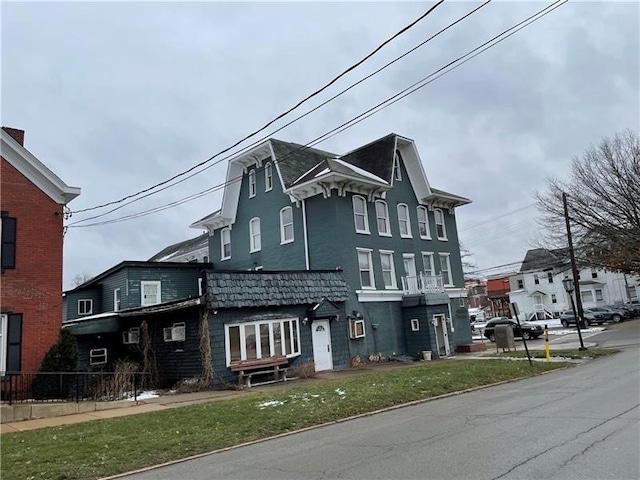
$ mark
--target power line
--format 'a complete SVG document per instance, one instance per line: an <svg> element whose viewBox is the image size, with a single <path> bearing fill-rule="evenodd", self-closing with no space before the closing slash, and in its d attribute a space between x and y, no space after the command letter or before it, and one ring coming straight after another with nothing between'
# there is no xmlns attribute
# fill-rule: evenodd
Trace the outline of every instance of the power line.
<svg viewBox="0 0 640 480"><path fill-rule="evenodd" d="M168 183L192 171L209 162L218 156L229 151L250 138L256 135L267 128L278 120L284 117L312 98L316 96L333 84L348 73L352 71L374 55L393 40L410 29L425 18L444 2L444 0L440 0L425 13L386 40L365 57L349 67L344 71L322 87L300 101L295 105L277 116L262 127L248 135L204 161L166 180L132 194L126 196L120 199L92 207L77 210L70 213L80 213L93 210L111 205L117 204Z"/></svg>
<svg viewBox="0 0 640 480"><path fill-rule="evenodd" d="M497 216L491 217L490 218L478 223L460 230L460 233L467 231L492 222L496 220L513 214L529 208L536 205L536 203L532 203L525 206L505 213Z"/></svg>
<svg viewBox="0 0 640 480"><path fill-rule="evenodd" d="M441 34L478 11L493 0L488 0L483 3L466 14L442 29L430 37L396 58L381 67L318 105L305 113L291 120L287 123L238 151L219 159L200 170L185 177L172 184L168 185L142 196L138 196L145 191L143 191L123 199L117 202L113 202L88 209L79 210L71 213L78 213L104 207L114 203L120 203L128 198L136 196L136 198L119 206L101 214L82 219L69 225L73 225L105 216L135 202L153 195L179 184L202 173L212 167L224 161L241 154L245 153L287 127L316 111L342 95L408 55L432 40ZM198 168L206 163L210 162L219 155L230 149L226 149L209 158L207 161L201 163L193 168ZM190 171L185 171L181 175L188 173Z"/></svg>
<svg viewBox="0 0 640 480"><path fill-rule="evenodd" d="M332 137L353 126L367 118L422 88L474 58L480 54L498 44L568 2L568 0L558 0L552 4L542 9L475 48L406 88L384 101L346 122L318 137L297 149L283 156L280 161L300 151L307 149ZM109 220L84 225L70 224L69 227L76 228L104 225L137 218L169 208L205 195L241 179L243 177L236 177L220 184L174 202L133 214Z"/></svg>

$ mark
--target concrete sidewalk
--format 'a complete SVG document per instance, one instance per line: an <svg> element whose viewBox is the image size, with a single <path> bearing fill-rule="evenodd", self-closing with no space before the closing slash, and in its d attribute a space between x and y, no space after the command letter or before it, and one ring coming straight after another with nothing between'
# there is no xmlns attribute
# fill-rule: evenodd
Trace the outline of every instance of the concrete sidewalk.
<svg viewBox="0 0 640 480"><path fill-rule="evenodd" d="M417 361L412 363L390 362L362 366L345 370L318 372L313 378L299 379L283 382L255 386L249 389L229 390L215 390L199 392L162 395L158 397L141 400L136 404L132 401L104 402L92 402L92 406L88 404L85 412L67 414L83 404L68 403L34 404L17 404L18 408L35 408L41 409L36 416L46 417L29 420L13 421L0 424L0 434L24 431L84 422L95 420L125 416L165 410L185 406L230 399L288 389L327 380L347 378L375 372L400 368L410 368L424 365L424 362ZM488 359L495 354L495 344L486 341L487 350L483 352L469 353L458 353L438 361L446 361L462 359ZM566 342L555 342L550 345L551 352L562 349L577 349L580 344L573 339L566 339ZM544 342L539 340L527 343L529 350L544 350ZM524 347L521 341L516 341L517 351L523 351ZM585 342L585 347L592 348L598 344ZM6 405L1 405L4 414Z"/></svg>

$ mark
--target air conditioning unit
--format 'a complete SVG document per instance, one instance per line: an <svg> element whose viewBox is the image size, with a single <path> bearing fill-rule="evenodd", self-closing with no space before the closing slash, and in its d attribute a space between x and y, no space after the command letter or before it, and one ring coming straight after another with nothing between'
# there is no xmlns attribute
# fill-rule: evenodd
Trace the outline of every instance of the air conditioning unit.
<svg viewBox="0 0 640 480"><path fill-rule="evenodd" d="M132 328L128 331L123 332L123 343L126 344L138 344L140 340L140 329L136 327Z"/></svg>
<svg viewBox="0 0 640 480"><path fill-rule="evenodd" d="M173 325L170 327L164 328L163 330L164 342L181 341L185 341L185 323L178 323Z"/></svg>
<svg viewBox="0 0 640 480"><path fill-rule="evenodd" d="M349 322L349 326L350 338L353 339L365 337L365 325L363 319L351 319Z"/></svg>

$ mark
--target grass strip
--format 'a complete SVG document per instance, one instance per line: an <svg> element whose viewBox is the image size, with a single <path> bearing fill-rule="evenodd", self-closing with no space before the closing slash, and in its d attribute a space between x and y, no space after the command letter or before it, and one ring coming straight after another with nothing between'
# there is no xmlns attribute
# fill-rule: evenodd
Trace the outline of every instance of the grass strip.
<svg viewBox="0 0 640 480"><path fill-rule="evenodd" d="M1 462L3 480L47 479L52 480L95 479L235 445L404 403L428 398L506 380L531 376L563 367L563 363L536 362L531 366L526 362L487 359L435 362L359 375L351 378L332 381L325 380L263 394L156 412L2 435Z"/></svg>
<svg viewBox="0 0 640 480"><path fill-rule="evenodd" d="M550 357L565 359L592 359L611 355L619 352L619 350L614 349L594 348L590 348L582 351L577 349L551 350L550 353ZM498 354L492 356L500 357L523 358L527 358L526 352L523 350L521 351L511 351L496 353ZM529 351L531 358L543 359L547 357L544 350L531 350Z"/></svg>

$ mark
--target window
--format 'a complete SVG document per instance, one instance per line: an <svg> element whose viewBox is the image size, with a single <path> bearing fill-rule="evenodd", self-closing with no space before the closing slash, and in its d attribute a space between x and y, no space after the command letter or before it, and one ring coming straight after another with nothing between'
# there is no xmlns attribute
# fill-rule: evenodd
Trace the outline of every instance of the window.
<svg viewBox="0 0 640 480"><path fill-rule="evenodd" d="M594 292L595 296L595 300L598 302L600 302L604 300L603 297L603 293L601 289L595 289Z"/></svg>
<svg viewBox="0 0 640 480"><path fill-rule="evenodd" d="M134 327L126 331L122 332L123 334L123 344L137 344L139 343L140 335L140 330L138 327Z"/></svg>
<svg viewBox="0 0 640 480"><path fill-rule="evenodd" d="M551 300L552 304L556 304L557 302L557 298L556 294L551 294Z"/></svg>
<svg viewBox="0 0 640 480"><path fill-rule="evenodd" d="M221 230L221 260L229 259L231 256L231 247L230 228L226 227Z"/></svg>
<svg viewBox="0 0 640 480"><path fill-rule="evenodd" d="M255 196L256 194L256 175L255 170L250 170L248 176L249 192L249 196L250 198Z"/></svg>
<svg viewBox="0 0 640 480"><path fill-rule="evenodd" d="M377 226L379 235L384 236L391 236L388 209L386 202L379 200L375 202L375 206L377 221Z"/></svg>
<svg viewBox="0 0 640 480"><path fill-rule="evenodd" d="M420 237L423 239L431 239L430 231L429 227L428 218L428 212L426 207L422 206L418 206L417 209L418 224Z"/></svg>
<svg viewBox="0 0 640 480"><path fill-rule="evenodd" d="M423 266L423 271L426 276L435 276L434 257L433 252L422 252Z"/></svg>
<svg viewBox="0 0 640 480"><path fill-rule="evenodd" d="M354 219L356 232L370 234L367 215L367 211L366 200L360 196L354 195L352 200L353 204Z"/></svg>
<svg viewBox="0 0 640 480"><path fill-rule="evenodd" d="M88 315L93 313L93 300L91 299L81 299L79 300L78 301L78 315Z"/></svg>
<svg viewBox="0 0 640 480"><path fill-rule="evenodd" d="M121 290L120 288L116 288L115 290L114 288L114 305L113 310L115 311L119 311L121 307Z"/></svg>
<svg viewBox="0 0 640 480"><path fill-rule="evenodd" d="M161 303L161 281L141 281L141 305L144 306L153 305Z"/></svg>
<svg viewBox="0 0 640 480"><path fill-rule="evenodd" d="M411 319L411 330L414 331L419 331L419 320L417 319Z"/></svg>
<svg viewBox="0 0 640 480"><path fill-rule="evenodd" d="M96 349L90 349L90 365L102 365L107 363L107 348L100 348Z"/></svg>
<svg viewBox="0 0 640 480"><path fill-rule="evenodd" d="M554 281L553 276L553 272L549 272L548 271L547 276L548 283L553 283Z"/></svg>
<svg viewBox="0 0 640 480"><path fill-rule="evenodd" d="M450 256L447 252L447 254L439 254L440 260L440 264L441 272L445 285L453 285L450 262Z"/></svg>
<svg viewBox="0 0 640 480"><path fill-rule="evenodd" d="M8 319L7 315L0 315L0 373L6 372L7 356L7 349Z"/></svg>
<svg viewBox="0 0 640 480"><path fill-rule="evenodd" d="M349 331L351 339L361 338L365 337L365 331L364 320L356 318L357 319L349 319Z"/></svg>
<svg viewBox="0 0 640 480"><path fill-rule="evenodd" d="M289 243L294 241L293 213L292 207L284 207L280 212L280 224L281 240L281 244Z"/></svg>
<svg viewBox="0 0 640 480"><path fill-rule="evenodd" d="M462 296L460 299L459 297L459 305L460 307L464 307L465 305L465 300Z"/></svg>
<svg viewBox="0 0 640 480"><path fill-rule="evenodd" d="M517 282L517 288L520 289L524 289L524 283L523 279L518 279Z"/></svg>
<svg viewBox="0 0 640 480"><path fill-rule="evenodd" d="M0 251L1 262L0 269L3 271L7 269L15 269L16 265L15 261L16 257L16 218L9 217L7 212L1 212L0 233L1 240Z"/></svg>
<svg viewBox="0 0 640 480"><path fill-rule="evenodd" d="M443 211L440 209L435 209L434 212L435 221L437 238L440 240L447 240L447 235L444 217Z"/></svg>
<svg viewBox="0 0 640 480"><path fill-rule="evenodd" d="M273 186L272 165L270 162L266 162L264 170L265 174L265 191L269 191L272 190Z"/></svg>
<svg viewBox="0 0 640 480"><path fill-rule="evenodd" d="M299 321L296 317L287 319L266 320L241 324L225 325L225 333L227 364L233 361L266 358L279 355L285 355L289 357L300 355Z"/></svg>
<svg viewBox="0 0 640 480"><path fill-rule="evenodd" d="M583 302L593 302L593 293L591 290L587 290L585 291L581 291L581 297Z"/></svg>
<svg viewBox="0 0 640 480"><path fill-rule="evenodd" d="M598 275L597 271L593 271L592 269L591 273L591 277L594 279L598 277Z"/></svg>
<svg viewBox="0 0 640 480"><path fill-rule="evenodd" d="M533 279L534 277L534 284L538 285L540 282L538 274L534 274Z"/></svg>
<svg viewBox="0 0 640 480"><path fill-rule="evenodd" d="M406 204L398 204L397 208L399 225L400 236L406 238L411 238L411 231L409 215L409 210Z"/></svg>
<svg viewBox="0 0 640 480"><path fill-rule="evenodd" d="M260 219L256 217L256 218L251 219L249 226L250 234L250 253L256 252L261 250L261 240L260 223Z"/></svg>
<svg viewBox="0 0 640 480"><path fill-rule="evenodd" d="M163 329L163 333L164 341L167 342L185 341L186 333L186 329L184 321L179 323L174 323L171 327L167 327Z"/></svg>
<svg viewBox="0 0 640 480"><path fill-rule="evenodd" d="M393 253L392 251L384 251L380 250L380 256L382 268L382 276L385 288L389 289L393 289L397 288L395 271Z"/></svg>
<svg viewBox="0 0 640 480"><path fill-rule="evenodd" d="M359 269L360 275L361 284L362 288L375 288L373 271L372 266L372 254L370 249L357 249Z"/></svg>
<svg viewBox="0 0 640 480"><path fill-rule="evenodd" d="M400 164L401 160L400 152L396 151L394 156L394 160L393 169L394 180L399 181L403 180L402 179L401 170Z"/></svg>

